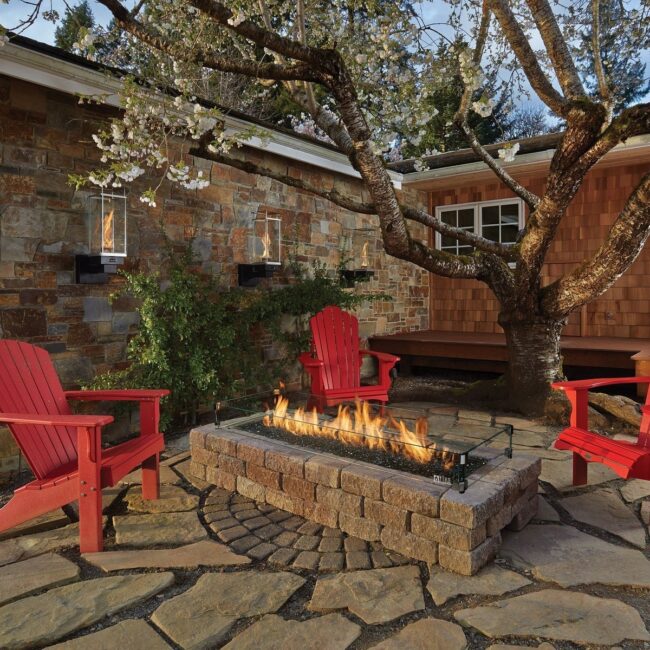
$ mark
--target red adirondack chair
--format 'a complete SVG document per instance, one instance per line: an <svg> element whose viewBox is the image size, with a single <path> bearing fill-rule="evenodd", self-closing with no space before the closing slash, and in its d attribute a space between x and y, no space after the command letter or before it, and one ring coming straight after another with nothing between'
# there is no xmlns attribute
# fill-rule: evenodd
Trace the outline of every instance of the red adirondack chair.
<svg viewBox="0 0 650 650"><path fill-rule="evenodd" d="M357 398L370 401L388 402L388 391L391 384L390 371L399 360L397 356L359 348L358 320L352 315L345 312L336 306L328 306L309 320L312 336L311 352L301 354L299 359L311 378L311 392L310 405L319 409ZM374 356L379 361L379 379L376 385L360 385L360 372L361 360L364 355Z"/></svg>
<svg viewBox="0 0 650 650"><path fill-rule="evenodd" d="M101 488L112 486L136 467L142 465L142 491L144 499L157 499L159 495L159 454L164 448L163 435L158 431L160 398L169 394L169 390L130 390L64 391L47 352L41 348L18 341L0 340L0 423L7 424L34 474L35 480L16 490L13 497L0 511L0 532L77 500L79 500L80 549L82 553L101 551L103 545ZM71 413L67 399L87 401L139 401L141 436L107 449L101 448L101 428L114 420L109 415L76 415Z"/></svg>
<svg viewBox="0 0 650 650"><path fill-rule="evenodd" d="M612 439L588 430L588 390L608 385L637 383L650 383L650 377L639 376L626 378L594 379L553 383L553 388L565 391L572 407L569 426L560 433L554 444L557 449L573 451L573 485L583 485L587 483L589 462L598 462L606 465L624 479L635 478L650 480L650 390L645 405L641 408L642 416L639 435L636 443Z"/></svg>

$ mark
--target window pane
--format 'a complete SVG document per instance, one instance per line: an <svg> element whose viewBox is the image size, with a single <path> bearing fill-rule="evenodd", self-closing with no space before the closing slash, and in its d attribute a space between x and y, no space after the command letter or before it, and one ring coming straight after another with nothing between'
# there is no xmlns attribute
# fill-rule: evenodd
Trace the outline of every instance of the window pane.
<svg viewBox="0 0 650 650"><path fill-rule="evenodd" d="M459 254L469 254L472 252L473 248L470 246L460 246L458 250Z"/></svg>
<svg viewBox="0 0 650 650"><path fill-rule="evenodd" d="M450 248L448 247L455 248L457 242L456 242L455 238L447 236L443 236L441 237L442 247L445 248Z"/></svg>
<svg viewBox="0 0 650 650"><path fill-rule="evenodd" d="M501 241L504 243L513 243L516 241L518 230L518 226L504 225L501 232Z"/></svg>
<svg viewBox="0 0 650 650"><path fill-rule="evenodd" d="M489 226L487 227L483 227L482 232L483 237L495 241L499 241L499 226Z"/></svg>
<svg viewBox="0 0 650 650"><path fill-rule="evenodd" d="M518 217L519 209L519 203L510 203L508 204L501 204L501 211L502 217L508 216L513 217Z"/></svg>
<svg viewBox="0 0 650 650"><path fill-rule="evenodd" d="M442 222L446 223L453 226L457 226L456 217L456 210L451 210L449 211L441 211L440 215Z"/></svg>
<svg viewBox="0 0 650 650"><path fill-rule="evenodd" d="M473 229L474 225L474 210L470 208L471 209L463 209L458 211L458 224L460 227L469 228Z"/></svg>
<svg viewBox="0 0 650 650"><path fill-rule="evenodd" d="M484 225L491 224L499 224L499 206L487 206L482 208L482 222Z"/></svg>

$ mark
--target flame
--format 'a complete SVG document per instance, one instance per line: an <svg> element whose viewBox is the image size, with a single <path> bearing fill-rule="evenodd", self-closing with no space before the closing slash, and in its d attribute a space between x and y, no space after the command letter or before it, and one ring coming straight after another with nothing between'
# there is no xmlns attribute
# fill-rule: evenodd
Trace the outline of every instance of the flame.
<svg viewBox="0 0 650 650"><path fill-rule="evenodd" d="M260 237L261 243L262 241L263 250L261 254L262 259L270 259L270 249L271 243L270 236L267 231L263 236Z"/></svg>
<svg viewBox="0 0 650 650"><path fill-rule="evenodd" d="M369 265L369 243L367 240L363 245L361 251L361 267L366 269Z"/></svg>
<svg viewBox="0 0 650 650"><path fill-rule="evenodd" d="M113 230L114 210L112 210L104 216L102 227L103 227L102 240L102 251L113 251L114 245Z"/></svg>
<svg viewBox="0 0 650 650"><path fill-rule="evenodd" d="M417 419L414 430L409 429L408 425L402 420L396 420L389 414L372 414L369 402L357 400L353 409L344 405L339 405L336 417L321 422L316 407L309 411L300 407L293 411L289 410L289 400L280 394L272 411L266 414L262 421L265 426L281 428L295 435L315 436L336 439L346 444L403 455L412 460L422 463L428 463L435 459L440 460L447 472L453 467L455 460L453 452L439 450L427 439L428 425L426 418L422 417Z"/></svg>

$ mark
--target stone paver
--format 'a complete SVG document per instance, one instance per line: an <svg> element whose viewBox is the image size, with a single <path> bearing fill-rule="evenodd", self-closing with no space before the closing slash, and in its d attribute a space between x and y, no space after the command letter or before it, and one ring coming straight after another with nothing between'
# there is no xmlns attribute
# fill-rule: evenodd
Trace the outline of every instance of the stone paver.
<svg viewBox="0 0 650 650"><path fill-rule="evenodd" d="M574 490L572 475L572 461L570 456L565 460L556 460L542 459L542 470L539 479L549 483L555 487L558 491L567 491ZM588 485L596 485L620 478L617 474L604 465L596 463L590 463L588 471Z"/></svg>
<svg viewBox="0 0 650 650"><path fill-rule="evenodd" d="M285 620L279 616L271 614L264 617L241 633L223 648L230 650L259 650L261 646L266 650L287 650L297 648L304 650L344 650L360 636L361 629L358 625L350 621L340 614L331 614L303 621Z"/></svg>
<svg viewBox="0 0 650 650"><path fill-rule="evenodd" d="M620 491L625 501L630 502L650 496L650 481L639 479L631 479L633 480L626 481L624 485L620 487Z"/></svg>
<svg viewBox="0 0 650 650"><path fill-rule="evenodd" d="M194 510L198 507L199 497L188 493L180 487L173 485L168 485L164 484L160 486L160 498L156 500L146 500L142 498L140 486L135 486L130 488L125 496L125 500L130 511L141 513L154 513L173 512Z"/></svg>
<svg viewBox="0 0 650 650"><path fill-rule="evenodd" d="M211 540L205 540L196 543L171 549L119 551L107 551L99 553L86 554L82 556L85 560L107 572L119 570L141 568L195 568L199 566L234 566L248 564L252 561L247 556L234 554L228 547Z"/></svg>
<svg viewBox="0 0 650 650"><path fill-rule="evenodd" d="M39 555L45 553L59 550L79 545L79 524L72 524L60 528L10 539L0 542L0 566ZM104 517L104 524L108 521Z"/></svg>
<svg viewBox="0 0 650 650"><path fill-rule="evenodd" d="M540 521L559 522L560 518L559 514L555 508L544 498L538 494L538 509L534 519Z"/></svg>
<svg viewBox="0 0 650 650"><path fill-rule="evenodd" d="M208 538L207 532L201 524L196 513L189 510L189 512L148 514L136 515L114 516L113 521L116 533L116 543L135 546L147 546L173 544L186 544Z"/></svg>
<svg viewBox="0 0 650 650"><path fill-rule="evenodd" d="M457 611L453 615L461 624L473 627L491 638L504 636L525 637L536 637L602 645L619 643L626 639L648 641L650 636L639 614L635 609L619 600L594 597L585 593L548 589L518 596L474 608Z"/></svg>
<svg viewBox="0 0 650 650"><path fill-rule="evenodd" d="M474 595L499 596L531 584L531 581L515 572L493 565L486 567L474 576L465 576L453 573L433 565L430 569L430 577L427 588L437 606L441 606L451 599L461 595Z"/></svg>
<svg viewBox="0 0 650 650"><path fill-rule="evenodd" d="M21 524L11 529L0 532L0 540L4 540L22 535L38 533L67 525L71 523L66 514L60 509L35 518Z"/></svg>
<svg viewBox="0 0 650 650"><path fill-rule="evenodd" d="M640 548L645 548L645 530L632 510L625 505L614 489L600 489L575 496L567 497L561 501L562 506L577 520L607 531L623 539Z"/></svg>
<svg viewBox="0 0 650 650"><path fill-rule="evenodd" d="M640 511L641 518L647 526L650 526L650 501L644 501L641 506Z"/></svg>
<svg viewBox="0 0 650 650"><path fill-rule="evenodd" d="M45 588L51 588L75 581L79 578L80 570L76 564L56 554L49 553L37 557L0 567L0 605L7 603Z"/></svg>
<svg viewBox="0 0 650 650"><path fill-rule="evenodd" d="M206 574L200 577L195 585L185 592L163 603L153 614L152 620L163 632L186 650L213 647L222 640L235 622L241 618L276 612L305 581L299 576L287 572L267 573L245 571L236 573Z"/></svg>
<svg viewBox="0 0 650 650"><path fill-rule="evenodd" d="M374 624L387 622L405 614L424 609L424 601L419 569L416 565L384 569L375 569L318 578L308 609L320 612L325 612L341 609L347 609L358 616L367 623Z"/></svg>
<svg viewBox="0 0 650 650"><path fill-rule="evenodd" d="M54 642L76 630L86 627L124 608L144 600L170 586L174 581L174 575L169 572L151 574L114 576L88 580L83 583L83 590L76 583L50 590L42 594L28 597L0 607L0 637L4 650L33 647Z"/></svg>
<svg viewBox="0 0 650 650"><path fill-rule="evenodd" d="M71 640L49 647L48 650L124 650L130 648L142 650L171 650L171 646L145 622L141 620L129 619L94 633Z"/></svg>
<svg viewBox="0 0 650 650"><path fill-rule="evenodd" d="M523 531L504 535L499 555L511 561L516 567L530 571L536 579L554 582L564 587L597 583L618 586L628 586L644 588L650 588L650 562L641 552L609 543L582 532L570 526L529 524Z"/></svg>
<svg viewBox="0 0 650 650"><path fill-rule="evenodd" d="M408 625L395 635L376 645L370 647L374 650L465 650L467 646L467 640L463 631L459 625L439 619L428 618L419 620Z"/></svg>
<svg viewBox="0 0 650 650"><path fill-rule="evenodd" d="M530 650L531 648L535 648L538 650L555 650L555 648L551 643L544 642L537 646L509 645L499 643L490 645L486 650Z"/></svg>

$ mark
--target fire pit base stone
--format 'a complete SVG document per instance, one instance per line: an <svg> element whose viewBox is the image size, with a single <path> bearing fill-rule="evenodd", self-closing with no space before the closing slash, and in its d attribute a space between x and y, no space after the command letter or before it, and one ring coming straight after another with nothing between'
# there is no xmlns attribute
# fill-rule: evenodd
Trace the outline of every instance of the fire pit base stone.
<svg viewBox="0 0 650 650"><path fill-rule="evenodd" d="M218 426L208 425L193 430L190 435L191 474L219 487L305 518L332 529L338 528L348 534L370 542L381 542L386 549L465 575L472 575L493 559L501 543L500 531L506 527L520 531L537 512L537 482L541 467L540 459L517 452L512 459L495 449L477 449L473 454L486 460L485 465L470 475L467 490L462 494L454 487L437 484L433 480L351 459L301 448L237 429L238 419Z"/></svg>

